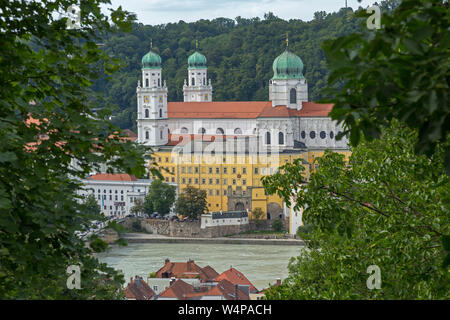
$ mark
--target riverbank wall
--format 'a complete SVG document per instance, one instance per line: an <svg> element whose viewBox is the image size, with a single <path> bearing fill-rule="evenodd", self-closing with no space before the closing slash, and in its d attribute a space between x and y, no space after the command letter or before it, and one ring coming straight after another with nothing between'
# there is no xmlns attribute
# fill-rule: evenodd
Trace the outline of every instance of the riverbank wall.
<svg viewBox="0 0 450 320"><path fill-rule="evenodd" d="M170 237L160 236L142 233L128 233L123 236L125 240L129 243L185 243L208 244L234 244L257 245L286 245L305 246L304 240L294 239L266 239L244 238L196 238L174 237Z"/></svg>
<svg viewBox="0 0 450 320"><path fill-rule="evenodd" d="M240 225L226 225L206 227L202 229L199 221L171 221L156 219L148 219L126 218L123 224L128 230L136 230L136 224L138 224L141 230L150 234L172 237L201 238L213 238L229 236L259 230L272 230L272 224L274 220L267 220L256 222L250 220L248 224ZM287 228L287 220L282 220L284 227Z"/></svg>

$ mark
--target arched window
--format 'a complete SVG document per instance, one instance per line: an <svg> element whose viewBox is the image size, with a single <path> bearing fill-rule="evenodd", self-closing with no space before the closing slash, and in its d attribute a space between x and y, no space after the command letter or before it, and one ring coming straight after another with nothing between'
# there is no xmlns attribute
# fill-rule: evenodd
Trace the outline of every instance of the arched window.
<svg viewBox="0 0 450 320"><path fill-rule="evenodd" d="M149 87L149 79L147 79L149 78L145 79L146 87Z"/></svg>
<svg viewBox="0 0 450 320"><path fill-rule="evenodd" d="M206 134L206 129L202 127L203 128L199 128L198 133L201 134Z"/></svg>
<svg viewBox="0 0 450 320"><path fill-rule="evenodd" d="M192 86L195 86L195 78L192 78L191 82Z"/></svg>
<svg viewBox="0 0 450 320"><path fill-rule="evenodd" d="M160 132L160 138L162 141L163 137L163 129L161 129Z"/></svg>
<svg viewBox="0 0 450 320"><path fill-rule="evenodd" d="M281 132L279 132L279 145L284 145L284 134Z"/></svg>
<svg viewBox="0 0 450 320"><path fill-rule="evenodd" d="M203 85L206 85L206 78L203 78Z"/></svg>
<svg viewBox="0 0 450 320"><path fill-rule="evenodd" d="M147 130L145 133L145 137L148 141L149 137L149 133Z"/></svg>
<svg viewBox="0 0 450 320"><path fill-rule="evenodd" d="M240 128L236 128L235 130L234 128L234 134L242 134L242 130Z"/></svg>
<svg viewBox="0 0 450 320"><path fill-rule="evenodd" d="M149 118L149 109L145 109L145 117L148 118Z"/></svg>
<svg viewBox="0 0 450 320"><path fill-rule="evenodd" d="M219 134L224 135L224 130L221 128L217 128L216 133L217 134Z"/></svg>
<svg viewBox="0 0 450 320"><path fill-rule="evenodd" d="M296 89L292 88L290 91L290 103L292 104L296 104L297 102L297 94Z"/></svg>
<svg viewBox="0 0 450 320"><path fill-rule="evenodd" d="M159 117L162 118L162 109L159 109Z"/></svg>
<svg viewBox="0 0 450 320"><path fill-rule="evenodd" d="M158 77L158 87L160 87L160 79Z"/></svg>
<svg viewBox="0 0 450 320"><path fill-rule="evenodd" d="M271 144L271 136L270 132L266 132L266 143L267 145Z"/></svg>
<svg viewBox="0 0 450 320"><path fill-rule="evenodd" d="M188 133L188 129L186 127L182 127L181 129L181 133L184 134Z"/></svg>

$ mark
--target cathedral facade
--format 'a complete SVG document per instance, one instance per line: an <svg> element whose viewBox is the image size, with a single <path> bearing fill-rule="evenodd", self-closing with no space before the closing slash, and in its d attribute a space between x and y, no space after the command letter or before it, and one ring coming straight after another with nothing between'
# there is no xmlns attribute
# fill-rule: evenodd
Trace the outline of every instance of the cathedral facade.
<svg viewBox="0 0 450 320"><path fill-rule="evenodd" d="M314 170L314 159L328 149L349 155L347 138L337 141L335 136L344 130L328 116L333 105L310 102L308 98L308 83L303 74L303 61L286 47L285 51L273 61L273 78L269 80L269 101L213 101L213 85L207 74L207 58L197 50L188 58L187 75L183 88L184 102L168 102L166 82L162 80L162 62L159 55L150 50L142 59L142 78L137 85L137 114L138 142L153 149L156 162L168 171L163 173L167 182L178 183L180 193L188 184L207 190L209 211L225 211L260 208L264 211L268 219L279 218L293 219L293 214L277 196L265 195L261 182L261 176L273 173L279 165L302 158L309 171ZM298 222L290 221L291 228L296 229L301 223L301 214ZM276 161L265 161L269 157L273 160L275 155Z"/></svg>

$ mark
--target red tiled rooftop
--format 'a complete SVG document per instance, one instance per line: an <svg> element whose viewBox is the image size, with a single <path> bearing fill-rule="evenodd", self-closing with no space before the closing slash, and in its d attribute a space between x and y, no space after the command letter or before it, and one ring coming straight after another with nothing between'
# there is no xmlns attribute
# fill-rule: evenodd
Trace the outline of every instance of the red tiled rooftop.
<svg viewBox="0 0 450 320"><path fill-rule="evenodd" d="M103 173L101 174L97 174L89 177L88 179L92 180L101 181L137 181L137 178L134 176L127 174L113 174Z"/></svg>
<svg viewBox="0 0 450 320"><path fill-rule="evenodd" d="M250 287L250 292L256 292L258 291L254 285L244 276L241 272L234 268L231 268L225 271L215 278L215 281L220 281L224 279L225 279L229 281L233 284L245 285L249 285Z"/></svg>
<svg viewBox="0 0 450 320"><path fill-rule="evenodd" d="M308 117L327 117L334 104L320 104L313 102L304 102L301 110L290 109L285 106L272 107L272 102L268 101L238 101L234 102L168 102L168 118L181 118L204 119L208 118L219 119L217 118L234 119L254 118L263 117L293 117L297 116Z"/></svg>

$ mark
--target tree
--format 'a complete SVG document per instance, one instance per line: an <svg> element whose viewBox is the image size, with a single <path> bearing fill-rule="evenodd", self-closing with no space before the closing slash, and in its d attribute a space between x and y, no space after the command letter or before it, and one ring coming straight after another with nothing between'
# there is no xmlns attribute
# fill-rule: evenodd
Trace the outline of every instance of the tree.
<svg viewBox="0 0 450 320"><path fill-rule="evenodd" d="M283 223L282 224L281 220L277 219L273 221L272 225L272 229L276 232L282 232L284 228Z"/></svg>
<svg viewBox="0 0 450 320"><path fill-rule="evenodd" d="M192 219L196 219L207 210L207 203L206 199L207 195L205 190L199 189L192 186L187 186L179 196L176 202L176 209L177 213L188 217Z"/></svg>
<svg viewBox="0 0 450 320"><path fill-rule="evenodd" d="M156 178L152 183L149 189L149 193L147 195L144 201L144 212L149 215L155 211L161 215L165 215L169 213L171 208L175 201L176 192L176 188Z"/></svg>
<svg viewBox="0 0 450 320"><path fill-rule="evenodd" d="M135 144L125 140L121 131L106 120L107 110L101 110L96 117L90 109L101 98L90 89L94 81L104 73L110 74L118 69L118 64L96 46L102 34L119 30L125 31L133 17L119 7L108 16L102 13L99 0L81 1L81 29L68 29L66 25L67 19L56 19L55 12L66 12L67 6L78 1L25 1L13 0L0 2L0 141L0 277L0 299L112 299L122 297L121 288L123 276L105 264L100 263L76 233L91 224L91 217L82 213L86 207L78 200L77 191L81 188L78 178L83 178L104 162L110 171L115 169L139 176L145 171L142 149ZM71 265L81 265L81 290L69 290L66 285L68 276L67 269ZM108 18L113 20L114 26L110 25Z"/></svg>
<svg viewBox="0 0 450 320"><path fill-rule="evenodd" d="M94 216L99 216L101 213L101 209L97 202L96 198L95 200L95 195L91 194L89 194L84 200L82 205L83 207L83 212Z"/></svg>
<svg viewBox="0 0 450 320"><path fill-rule="evenodd" d="M260 225L263 219L264 213L262 209L258 207L254 209L253 209L251 213L252 213L252 219L255 220L256 225Z"/></svg>
<svg viewBox="0 0 450 320"><path fill-rule="evenodd" d="M449 90L448 76L450 63L448 30L450 25L449 1L423 0L403 0L391 15L385 11L382 17L382 28L378 30L369 30L359 33L354 33L324 42L323 47L331 73L328 80L329 86L325 92L326 100L335 104L330 116L339 123L343 122L348 128L343 134L350 134L350 140L353 146L357 145L362 134L366 139L379 138L382 127L388 125L393 118L400 120L412 128L418 130L419 138L415 145L415 152L431 156L437 143L445 141L449 137L450 127ZM450 175L450 149L446 149L446 173ZM389 9L395 6L398 1L384 2L384 7ZM367 18L368 14L362 9L357 16Z"/></svg>
<svg viewBox="0 0 450 320"><path fill-rule="evenodd" d="M136 198L133 206L130 210L131 213L138 216L140 213L144 212L144 204L142 199L138 198Z"/></svg>
<svg viewBox="0 0 450 320"><path fill-rule="evenodd" d="M288 277L280 287L271 289L267 295L269 299L449 299L449 279L450 179L445 173L444 154L449 142L445 145L438 144L431 158L415 155L413 146L418 140L418 133L394 121L392 128L384 128L381 138L369 142L364 139L353 151L348 164L342 155L327 151L323 157L317 159L318 170L310 176L308 184L303 186L303 178L296 173L305 171L300 162L283 166L279 172L262 180L268 193L277 193L286 201L297 195L296 209L307 208L304 212L304 223L313 225L308 233L303 233L308 249L290 263ZM382 285L380 290L369 290L366 283L369 276L366 269L373 264L380 268Z"/></svg>

